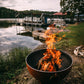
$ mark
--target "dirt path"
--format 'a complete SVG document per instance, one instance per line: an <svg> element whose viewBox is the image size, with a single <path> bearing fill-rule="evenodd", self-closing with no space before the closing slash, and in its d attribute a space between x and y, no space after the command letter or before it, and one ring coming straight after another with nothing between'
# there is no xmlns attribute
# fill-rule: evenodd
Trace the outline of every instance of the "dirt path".
<svg viewBox="0 0 84 84"><path fill-rule="evenodd" d="M75 47L72 49L68 49L64 50L65 52L70 54L73 60L73 63L71 73L70 71L69 75L68 75L59 83L62 84L84 84L84 69L83 71L84 67L84 58L75 56L73 53L73 51L75 48ZM14 81L14 84L39 84L39 82L32 77L29 73L26 67L25 67L20 74L21 75L17 75L19 76L15 77L13 81ZM46 48L46 45L42 45L38 46L38 47L34 49L34 51L40 49Z"/></svg>

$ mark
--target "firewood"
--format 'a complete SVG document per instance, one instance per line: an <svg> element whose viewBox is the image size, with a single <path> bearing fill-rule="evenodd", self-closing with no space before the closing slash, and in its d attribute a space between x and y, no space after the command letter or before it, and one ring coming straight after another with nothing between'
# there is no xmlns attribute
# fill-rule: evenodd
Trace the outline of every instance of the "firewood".
<svg viewBox="0 0 84 84"><path fill-rule="evenodd" d="M47 65L42 65L41 68L41 70L47 71L49 67L50 63L45 64ZM58 70L58 66L59 65L56 64L52 65L54 69L54 71L57 71ZM45 67L45 68L44 69L44 67Z"/></svg>
<svg viewBox="0 0 84 84"><path fill-rule="evenodd" d="M38 65L38 69L40 69L41 64L43 60L43 57L39 60Z"/></svg>
<svg viewBox="0 0 84 84"><path fill-rule="evenodd" d="M44 59L42 59L48 55L46 55L42 57L39 61L37 65L38 65L37 69L40 69L41 64Z"/></svg>
<svg viewBox="0 0 84 84"><path fill-rule="evenodd" d="M42 66L42 70L47 71L48 67L49 67L50 63L48 63L44 66ZM45 70L44 68L45 66Z"/></svg>

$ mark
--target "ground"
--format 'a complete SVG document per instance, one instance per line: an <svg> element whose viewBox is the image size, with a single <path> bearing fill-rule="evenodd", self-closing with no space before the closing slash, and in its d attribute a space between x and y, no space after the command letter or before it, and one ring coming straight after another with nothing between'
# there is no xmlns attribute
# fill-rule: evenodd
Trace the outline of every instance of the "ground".
<svg viewBox="0 0 84 84"><path fill-rule="evenodd" d="M71 31L67 32L61 32L58 36L66 35L67 36L62 39L64 40L59 41L61 42L56 43L56 48L59 49L60 49L65 52L69 54L70 54L71 58L72 56L73 62L71 71L62 81L61 79L59 84L84 84L84 57L80 56L75 56L74 53L73 54L75 48L81 45L84 45L84 36L83 38L84 34L84 22L81 23L69 25L66 29L68 29ZM26 67L23 69L22 69L21 73L14 78L12 79L14 80L9 81L11 80L7 80L7 83L12 84L39 84L39 82L32 77L29 73ZM42 45L41 45L34 49L33 51L40 49L46 48L46 45L44 44ZM9 83L10 82L12 83Z"/></svg>
<svg viewBox="0 0 84 84"><path fill-rule="evenodd" d="M73 51L77 46L72 47L74 48L69 48L68 50L67 48L63 51L65 52L71 55L71 56L73 60L72 69L70 73L62 80L61 80L60 84L84 84L84 69L83 71L84 67L84 58L83 57L79 57L74 55ZM29 73L26 67L25 67L20 74L21 75L16 76L14 79L13 81L12 79L13 83L14 84L39 84L39 82L32 77ZM45 44L41 45L34 49L35 50L46 48ZM9 83L9 79L7 82Z"/></svg>

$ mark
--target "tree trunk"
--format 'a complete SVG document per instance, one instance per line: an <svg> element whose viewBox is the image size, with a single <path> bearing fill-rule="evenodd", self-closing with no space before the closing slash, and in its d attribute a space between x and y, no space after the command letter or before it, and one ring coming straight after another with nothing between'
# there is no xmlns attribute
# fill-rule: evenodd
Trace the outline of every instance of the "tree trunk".
<svg viewBox="0 0 84 84"><path fill-rule="evenodd" d="M79 19L79 14L78 12L77 18L77 22L81 21Z"/></svg>

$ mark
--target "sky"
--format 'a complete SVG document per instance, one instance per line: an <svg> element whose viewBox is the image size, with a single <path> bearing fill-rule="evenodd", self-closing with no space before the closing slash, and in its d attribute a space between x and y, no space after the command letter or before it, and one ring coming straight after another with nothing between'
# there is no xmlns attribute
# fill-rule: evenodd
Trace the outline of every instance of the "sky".
<svg viewBox="0 0 84 84"><path fill-rule="evenodd" d="M60 9L60 0L0 0L0 7L6 7L11 9L20 10L18 11L29 10L35 10L48 11L58 11L59 13Z"/></svg>

